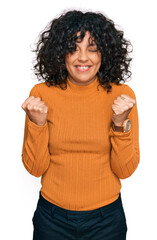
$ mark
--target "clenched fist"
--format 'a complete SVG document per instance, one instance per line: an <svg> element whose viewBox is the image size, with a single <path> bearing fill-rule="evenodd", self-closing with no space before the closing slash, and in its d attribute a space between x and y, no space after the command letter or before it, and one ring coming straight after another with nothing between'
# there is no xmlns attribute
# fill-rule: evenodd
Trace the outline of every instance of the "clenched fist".
<svg viewBox="0 0 157 240"><path fill-rule="evenodd" d="M26 113L31 121L38 125L43 126L45 125L47 119L48 107L43 101L41 101L40 97L37 97L31 96L27 98L21 106L22 108Z"/></svg>
<svg viewBox="0 0 157 240"><path fill-rule="evenodd" d="M112 120L116 126L122 126L125 119L126 120L128 116L128 115L132 109L136 102L136 101L129 96L124 94L123 94L119 96L114 100L114 104L112 105L112 109L114 112L112 116Z"/></svg>

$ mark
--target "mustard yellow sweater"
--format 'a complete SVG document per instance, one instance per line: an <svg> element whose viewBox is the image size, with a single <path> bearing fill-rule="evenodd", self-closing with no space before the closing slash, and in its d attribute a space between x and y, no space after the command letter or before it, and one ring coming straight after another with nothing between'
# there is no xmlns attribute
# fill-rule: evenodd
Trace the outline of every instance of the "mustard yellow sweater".
<svg viewBox="0 0 157 240"><path fill-rule="evenodd" d="M111 83L113 92L109 93L100 86L97 91L98 79L97 77L94 82L86 86L82 86L71 83L67 78L68 85L66 90L63 90L58 87L52 86L48 87L44 82L34 85L30 92L29 96L40 97L48 106L48 112L47 121L44 126L40 126L31 121L26 114L25 117L25 126L22 153L22 162L29 173L37 177L41 177L41 193L43 197L54 204L66 209L80 211L86 211L95 209L111 203L117 199L121 189L121 184L120 179L128 178L134 172L138 165L140 157L139 146L139 129L137 103L134 106L128 116L132 124L131 129L127 132L114 132L111 127L113 110L112 105L117 96L125 93L136 100L135 92L126 84L122 84L118 86L114 83Z"/></svg>

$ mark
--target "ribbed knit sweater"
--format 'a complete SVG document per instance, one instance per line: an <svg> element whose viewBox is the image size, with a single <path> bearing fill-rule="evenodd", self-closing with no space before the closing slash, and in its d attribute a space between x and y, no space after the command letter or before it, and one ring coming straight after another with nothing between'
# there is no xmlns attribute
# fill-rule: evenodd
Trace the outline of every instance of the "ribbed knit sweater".
<svg viewBox="0 0 157 240"><path fill-rule="evenodd" d="M112 113L113 115L112 105L117 96L124 94L128 95L136 100L135 92L126 84L117 85L111 82L112 92L109 93L100 85L97 90L98 78L88 85L84 86L77 85L73 83L67 78L67 90L62 90L61 88L53 86L48 87L45 82L39 83L34 85L31 90L29 96L40 97L48 107L48 111L47 120L44 126L40 126L31 121L27 115L25 115L25 124L23 145L22 152L22 161L27 171L32 175L37 177L41 177L41 193L44 198L50 202L58 206L69 210L84 211L93 210L111 203L118 198L121 188L121 179L129 178L138 166L140 158L139 143L139 127L137 105L137 101L128 116L132 123L131 128L128 132L115 132L112 128Z"/></svg>

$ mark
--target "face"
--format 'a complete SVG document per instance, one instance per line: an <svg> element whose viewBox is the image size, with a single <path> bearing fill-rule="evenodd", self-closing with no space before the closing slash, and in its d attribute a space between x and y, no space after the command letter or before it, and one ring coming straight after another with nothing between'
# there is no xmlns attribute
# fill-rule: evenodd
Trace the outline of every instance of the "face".
<svg viewBox="0 0 157 240"><path fill-rule="evenodd" d="M94 81L94 80L99 69L101 64L101 55L100 51L98 51L96 44L92 45L91 47L89 44L89 40L90 34L91 33L87 32L86 33L81 43L76 43L77 47L75 51L71 54L70 52L66 57L65 60L66 68L68 72L68 76L70 81L75 84L80 85L87 85Z"/></svg>

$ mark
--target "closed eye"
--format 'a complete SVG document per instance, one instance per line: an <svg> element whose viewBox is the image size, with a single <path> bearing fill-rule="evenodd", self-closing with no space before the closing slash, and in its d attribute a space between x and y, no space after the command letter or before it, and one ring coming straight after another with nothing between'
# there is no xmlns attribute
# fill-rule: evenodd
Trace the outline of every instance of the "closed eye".
<svg viewBox="0 0 157 240"><path fill-rule="evenodd" d="M98 52L98 49L92 50L89 49L88 51L93 52Z"/></svg>
<svg viewBox="0 0 157 240"><path fill-rule="evenodd" d="M96 47L90 46L87 48L89 52L98 52L99 51ZM75 51L75 52L80 50L80 48L77 44Z"/></svg>
<svg viewBox="0 0 157 240"><path fill-rule="evenodd" d="M96 44L92 44L94 45L89 45L88 47L88 51L93 52L97 52L98 50Z"/></svg>

